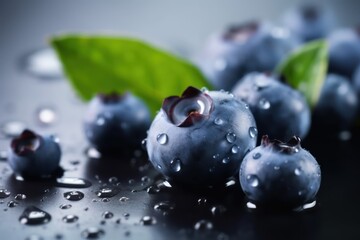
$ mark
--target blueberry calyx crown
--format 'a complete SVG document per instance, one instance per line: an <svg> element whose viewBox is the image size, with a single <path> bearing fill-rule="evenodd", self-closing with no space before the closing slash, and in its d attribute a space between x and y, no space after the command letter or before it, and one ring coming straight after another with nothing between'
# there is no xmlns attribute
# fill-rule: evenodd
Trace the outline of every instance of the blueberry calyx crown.
<svg viewBox="0 0 360 240"><path fill-rule="evenodd" d="M36 151L39 148L40 144L40 136L28 129L25 129L18 137L14 138L11 142L11 147L15 153L22 156Z"/></svg>
<svg viewBox="0 0 360 240"><path fill-rule="evenodd" d="M171 96L164 99L162 106L163 111L165 112L170 122L179 127L188 127L209 117L214 108L212 98L207 94L203 92L196 88L190 86L183 92L181 97L175 96Z"/></svg>
<svg viewBox="0 0 360 240"><path fill-rule="evenodd" d="M226 32L225 32L223 36L224 40L232 41L237 42L244 42L250 38L258 29L259 27L259 23L256 21L251 21L246 23L238 25L234 25L228 28Z"/></svg>
<svg viewBox="0 0 360 240"><path fill-rule="evenodd" d="M110 93L101 93L97 94L97 96L102 102L106 104L115 103L119 101L127 95L129 93L119 94L116 92L112 92Z"/></svg>
<svg viewBox="0 0 360 240"><path fill-rule="evenodd" d="M283 152L288 154L292 154L298 152L301 147L301 139L297 136L293 136L289 141L285 143L276 139L272 140L269 139L268 135L264 135L263 137L262 135L261 145L264 147L270 147L280 152Z"/></svg>

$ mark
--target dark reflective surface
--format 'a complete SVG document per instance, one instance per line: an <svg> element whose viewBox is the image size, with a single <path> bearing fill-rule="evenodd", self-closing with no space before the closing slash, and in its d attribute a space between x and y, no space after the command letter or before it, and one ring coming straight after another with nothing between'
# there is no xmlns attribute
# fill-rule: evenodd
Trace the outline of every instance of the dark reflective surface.
<svg viewBox="0 0 360 240"><path fill-rule="evenodd" d="M237 178L227 187L203 190L183 188L174 184L171 188L148 162L145 153L140 150L109 157L91 158L83 152L88 148L82 129L82 121L86 106L76 98L68 82L63 79L51 80L40 78L19 69L18 62L30 52L45 47L45 38L52 33L63 31L79 31L83 30L100 31L105 29L126 30L130 29L150 39L166 42L168 46L185 34L184 41L196 46L201 44L201 39L217 25L238 19L238 11L229 13L229 19L211 18L219 6L215 4L209 6L209 26L199 31L197 27L187 29L179 35L178 28L168 30L150 10L164 7L164 15L170 19L175 10L187 10L185 6L172 6L165 2L157 3L147 10L146 5L140 7L133 4L97 5L87 6L82 17L77 14L89 1L65 1L49 4L39 1L27 2L0 3L0 18L3 23L0 28L0 127L11 121L16 121L43 134L54 134L59 137L62 150L61 166L64 170L63 178L71 182L58 181L18 180L13 174L5 159L10 139L0 130L0 189L7 189L11 195L0 199L0 239L24 239L36 236L45 239L79 239L97 236L103 239L292 239L360 239L360 199L359 195L360 183L358 179L360 166L360 128L353 129L350 140L341 141L336 133L324 135L312 129L309 137L303 141L303 147L311 151L321 165L322 182L315 207L301 212L264 212L246 208L247 201L240 188ZM51 215L51 219L32 226L22 225L19 219L26 208L34 206ZM56 121L46 124L39 122L39 108L50 105L56 112ZM77 201L69 201L64 196L64 192L81 191L85 197ZM285 6L286 1L276 1L279 10L272 6L264 16L273 17ZM99 190L110 188L119 191L114 195L98 196ZM356 9L354 3L345 0L338 10ZM175 26L182 27L183 16L174 16ZM203 5L194 6L193 18L203 11ZM250 12L257 10L256 1L248 6ZM227 7L240 9L234 0ZM107 211L112 213L113 217L103 217ZM348 135L344 133L342 139L348 139ZM26 197L15 197L23 193ZM77 216L77 221L63 219L72 219ZM152 16L155 22L149 23ZM35 214L31 217L42 217ZM64 207L68 203L72 207Z"/></svg>

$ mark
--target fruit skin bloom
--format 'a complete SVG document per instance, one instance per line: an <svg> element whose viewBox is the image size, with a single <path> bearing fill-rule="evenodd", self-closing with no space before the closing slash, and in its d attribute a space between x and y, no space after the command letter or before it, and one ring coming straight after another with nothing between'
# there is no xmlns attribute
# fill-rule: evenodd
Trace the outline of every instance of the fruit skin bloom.
<svg viewBox="0 0 360 240"><path fill-rule="evenodd" d="M51 136L42 136L30 130L26 129L17 137L12 140L10 145L9 152L8 162L15 174L20 175L24 177L39 178L46 177L52 174L56 171L59 166L61 155L61 150L59 145L55 138Z"/></svg>
<svg viewBox="0 0 360 240"><path fill-rule="evenodd" d="M230 94L222 91L201 91L192 87L188 87L181 97L174 96L166 98L160 111L156 116L152 123L148 133L146 148L150 160L154 167L164 175L176 182L188 185L197 186L219 185L225 183L227 179L237 173L244 155L249 151L254 148L257 140L257 133L255 120L244 102L236 99Z"/></svg>

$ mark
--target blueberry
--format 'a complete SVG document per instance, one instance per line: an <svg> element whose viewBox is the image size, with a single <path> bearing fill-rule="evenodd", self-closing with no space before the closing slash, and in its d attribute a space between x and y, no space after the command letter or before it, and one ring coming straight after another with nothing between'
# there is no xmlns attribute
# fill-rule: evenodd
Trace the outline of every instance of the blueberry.
<svg viewBox="0 0 360 240"><path fill-rule="evenodd" d="M281 82L273 76L255 72L247 74L244 78L239 81L232 91L234 95L248 103L251 110L255 118L259 131L259 135L268 135L279 140L284 141L295 135L297 135L303 138L307 135L311 122L311 115L310 110L302 94Z"/></svg>
<svg viewBox="0 0 360 240"><path fill-rule="evenodd" d="M299 207L307 203L314 201L320 186L321 178L320 168L314 157L307 151L302 148L300 144L300 138L294 137L286 143L275 140L271 141L265 134L262 139L261 145L254 149L246 155L241 165L240 172L240 183L242 188L248 199L258 207L278 209L291 209Z"/></svg>
<svg viewBox="0 0 360 240"><path fill-rule="evenodd" d="M42 136L30 130L26 129L21 134L21 135L15 138L11 141L11 145L9 149L9 153L8 162L15 174L25 177L39 178L51 175L56 171L59 166L60 159L61 155L61 150L58 143L54 137L50 136Z"/></svg>
<svg viewBox="0 0 360 240"><path fill-rule="evenodd" d="M122 95L113 93L111 94L100 94L94 97L89 104L87 112L85 116L84 125L84 129L89 142L102 153L112 153L135 148L141 145L141 140L146 137L146 132L151 123L151 117L147 107L141 100L130 93L126 93Z"/></svg>
<svg viewBox="0 0 360 240"><path fill-rule="evenodd" d="M333 24L334 20L331 15L329 11L321 6L313 4L309 4L305 5L299 6L286 12L284 19L284 24L291 32L294 35L302 42L307 42L318 39L326 37L329 31Z"/></svg>
<svg viewBox="0 0 360 240"><path fill-rule="evenodd" d="M317 103L313 113L314 124L319 128L323 128L329 131L337 131L348 130L354 123L355 119L357 115L358 107L358 98L354 89L351 84L349 80L344 77L337 75L333 74L329 74L325 80L324 84L322 88L319 100Z"/></svg>
<svg viewBox="0 0 360 240"><path fill-rule="evenodd" d="M246 104L224 91L201 91L190 86L183 93L181 97L173 96L165 99L161 109L153 121L148 133L146 148L151 162L157 170L175 182L187 185L197 186L218 185L225 183L227 179L237 173L244 155L256 146L257 136L256 124L253 117Z"/></svg>
<svg viewBox="0 0 360 240"><path fill-rule="evenodd" d="M243 24L232 26L225 31L211 37L205 45L205 47L198 60L199 66L214 86L219 89L229 90L233 87L237 80L244 76L246 73L254 71L272 71L285 56L297 45L286 30L278 27L274 27L266 23L253 21Z"/></svg>
<svg viewBox="0 0 360 240"><path fill-rule="evenodd" d="M350 79L352 78L356 68L360 63L360 40L359 29L341 29L334 32L328 37L329 47L329 72L337 74L342 75Z"/></svg>

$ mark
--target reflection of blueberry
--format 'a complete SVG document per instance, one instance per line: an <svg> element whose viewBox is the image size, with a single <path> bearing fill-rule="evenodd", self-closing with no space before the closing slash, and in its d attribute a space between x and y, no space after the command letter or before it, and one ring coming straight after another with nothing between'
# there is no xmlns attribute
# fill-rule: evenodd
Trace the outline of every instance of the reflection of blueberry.
<svg viewBox="0 0 360 240"><path fill-rule="evenodd" d="M188 184L194 186L214 185L225 183L226 179L234 175L238 170L244 154L256 146L257 132L255 122L251 113L247 108L246 104L236 99L229 93L218 91L208 91L202 92L195 88L190 87L186 89L181 97L174 96L166 98L163 103L162 108L155 118L149 130L147 141L147 150L149 158L156 169L166 176L177 182Z"/></svg>
<svg viewBox="0 0 360 240"><path fill-rule="evenodd" d="M324 128L328 131L335 130L345 130L349 128L354 122L355 118L357 114L358 100L356 93L354 89L351 85L349 80L341 76L333 74L329 74L326 79L323 86L319 100L314 110L313 114L314 124L318 127Z"/></svg>
<svg viewBox="0 0 360 240"><path fill-rule="evenodd" d="M217 35L212 36L207 43L203 52L199 59L199 65L202 70L216 88L221 89L230 90L236 82L239 79L245 74L249 72L256 71L264 72L265 71L272 71L285 56L295 45L294 41L290 39L288 32L281 28L270 26L269 24L257 22L251 22L243 24L232 26L225 31Z"/></svg>
<svg viewBox="0 0 360 240"><path fill-rule="evenodd" d="M93 98L88 107L84 122L84 127L86 135L90 143L103 153L108 152L114 152L140 146L141 140L145 138L146 132L150 125L151 119L149 111L145 104L139 99L129 93L123 95L113 94L103 95L105 94L100 94Z"/></svg>
<svg viewBox="0 0 360 240"><path fill-rule="evenodd" d="M288 11L284 18L284 23L287 28L298 38L303 42L307 42L313 40L322 38L326 36L332 24L332 19L329 12L319 6L315 5L303 5Z"/></svg>
<svg viewBox="0 0 360 240"><path fill-rule="evenodd" d="M245 156L240 169L240 182L243 190L251 202L259 206L274 208L295 208L315 200L315 196L320 186L321 178L320 168L314 157L307 151L301 148L299 137L293 137L289 142L285 143L276 140L272 141L266 136L263 136L261 145L257 147Z"/></svg>
<svg viewBox="0 0 360 240"><path fill-rule="evenodd" d="M342 29L336 31L328 37L329 47L329 72L345 76L351 79L353 75L356 68L360 62L360 35L358 29Z"/></svg>
<svg viewBox="0 0 360 240"><path fill-rule="evenodd" d="M59 165L61 155L61 151L58 143L54 139L53 137L44 137L37 134L29 130L24 130L20 136L13 139L9 151L9 155L8 160L9 164L15 173L27 177L33 177L37 178L50 175L56 171Z"/></svg>
<svg viewBox="0 0 360 240"><path fill-rule="evenodd" d="M240 80L233 90L234 95L248 103L251 110L255 118L259 131L259 135L268 135L273 138L283 141L285 141L292 136L297 135L303 138L307 135L311 123L310 114L310 110L303 96L297 91L275 79L274 77L258 73L250 73Z"/></svg>

